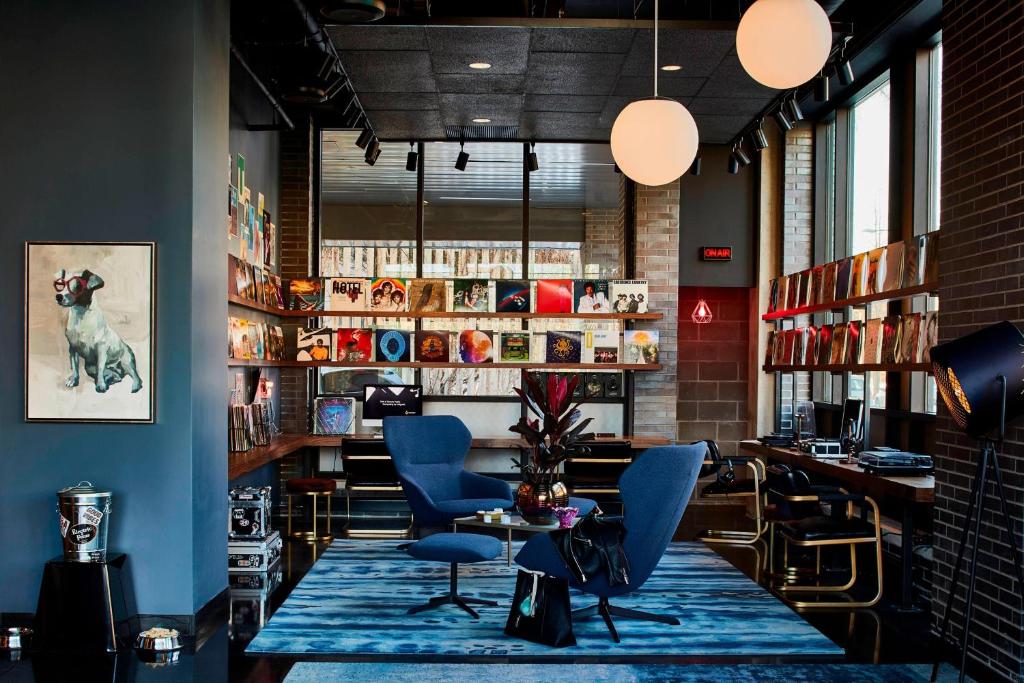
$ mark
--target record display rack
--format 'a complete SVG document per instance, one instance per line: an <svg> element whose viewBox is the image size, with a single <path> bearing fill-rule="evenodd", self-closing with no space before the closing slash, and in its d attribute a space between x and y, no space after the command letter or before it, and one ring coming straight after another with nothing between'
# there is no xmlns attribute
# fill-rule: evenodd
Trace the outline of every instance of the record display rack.
<svg viewBox="0 0 1024 683"><path fill-rule="evenodd" d="M308 361L286 360L279 361L258 359L252 360L228 358L228 367L256 366L265 367L304 367L309 368L324 367L355 368L359 367L437 369L457 368L472 369L509 369L575 371L655 371L663 368L660 364L584 363L559 363L501 362L482 363L434 362L409 361L403 362L376 361L362 362L340 361Z"/></svg>
<svg viewBox="0 0 1024 683"><path fill-rule="evenodd" d="M772 321L792 318L798 316L817 312L840 311L847 307L857 307L876 302L904 299L924 294L935 294L938 290L938 283L930 283L903 288L829 302L809 305L793 309L780 310L762 314L761 318L765 321Z"/></svg>

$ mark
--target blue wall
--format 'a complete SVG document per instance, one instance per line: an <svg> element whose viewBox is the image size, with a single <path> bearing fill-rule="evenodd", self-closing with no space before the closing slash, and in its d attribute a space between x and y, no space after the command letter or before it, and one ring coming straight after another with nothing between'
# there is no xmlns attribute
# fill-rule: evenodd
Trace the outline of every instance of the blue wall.
<svg viewBox="0 0 1024 683"><path fill-rule="evenodd" d="M56 490L84 478L114 491L110 547L129 553L139 611L148 614L192 614L226 586L226 459L226 393L223 385L226 338L224 216L227 157L227 3L223 0L156 3L6 0L0 18L0 80L8 93L0 110L0 141L4 170L0 190L4 244L0 260L9 290L0 300L0 353L8 360L0 376L0 482L0 612L34 612L42 565L61 551L54 510ZM31 424L23 422L23 241L28 240L151 240L158 243L156 423L152 425Z"/></svg>

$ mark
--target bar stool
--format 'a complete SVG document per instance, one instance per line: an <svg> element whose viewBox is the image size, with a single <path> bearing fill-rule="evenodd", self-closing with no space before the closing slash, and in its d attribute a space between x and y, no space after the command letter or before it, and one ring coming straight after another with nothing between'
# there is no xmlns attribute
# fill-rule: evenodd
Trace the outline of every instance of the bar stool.
<svg viewBox="0 0 1024 683"><path fill-rule="evenodd" d="M332 479L318 478L293 478L286 481L287 501L287 537L308 542L330 542L334 538L331 532L331 498L337 487L336 481ZM292 499L293 495L309 496L312 501L312 531L292 531ZM317 498L326 498L327 528L325 534L319 534L317 528Z"/></svg>

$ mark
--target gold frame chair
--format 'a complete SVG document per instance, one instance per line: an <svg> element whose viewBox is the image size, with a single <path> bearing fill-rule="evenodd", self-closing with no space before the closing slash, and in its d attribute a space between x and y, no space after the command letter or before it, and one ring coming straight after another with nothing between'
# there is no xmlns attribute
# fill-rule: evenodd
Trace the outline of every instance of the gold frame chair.
<svg viewBox="0 0 1024 683"><path fill-rule="evenodd" d="M872 523L873 534L868 536L814 540L799 540L786 536L786 523L780 523L784 550L784 557L788 557L789 544L799 547L814 547L816 551L816 579L820 580L821 547L847 544L850 549L851 576L847 583L839 586L817 584L813 585L791 583L773 587L786 603L797 608L867 608L876 605L881 599L884 588L881 517L877 503L868 496L836 492L801 495L779 495L782 499L792 502L846 503L846 519L852 519L854 502L868 503L873 511ZM867 601L807 601L791 599L786 593L808 592L827 593L843 593L855 586L858 578L858 569L856 556L857 546L866 543L873 543L875 547L877 590L873 598ZM795 581L795 575L788 574L784 580Z"/></svg>
<svg viewBox="0 0 1024 683"><path fill-rule="evenodd" d="M701 494L702 498L738 498L754 497L754 530L716 530L712 529L701 531L695 538L706 543L743 544L747 545L756 543L768 530L768 524L765 519L764 510L767 503L767 487L761 488L766 482L766 465L759 459L752 456L736 456L717 461L704 460L703 466L715 465L726 466L726 460L743 462L751 470L754 490L742 492Z"/></svg>

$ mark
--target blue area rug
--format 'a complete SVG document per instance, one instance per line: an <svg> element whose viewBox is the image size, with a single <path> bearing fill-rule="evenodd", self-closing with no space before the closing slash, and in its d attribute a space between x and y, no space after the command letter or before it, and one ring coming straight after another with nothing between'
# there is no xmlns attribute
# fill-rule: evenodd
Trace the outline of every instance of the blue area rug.
<svg viewBox="0 0 1024 683"><path fill-rule="evenodd" d="M671 682L684 683L738 683L742 682L771 683L823 682L840 683L926 683L930 672L929 665L867 665L845 664L767 665L685 665L575 664L559 665L556 676L552 676L551 664L407 664L385 663L302 663L295 664L284 683L325 683L375 680L393 683L451 683L459 681L500 681L504 683L532 683L553 679L571 681L639 683ZM940 678L942 682L955 680L955 672L945 667Z"/></svg>
<svg viewBox="0 0 1024 683"><path fill-rule="evenodd" d="M503 632L515 583L516 567L507 567L503 559L460 567L460 593L496 600L500 606L479 608L481 620L474 620L455 606L448 605L416 615L406 615L406 610L448 590L448 565L414 560L398 549L394 541L345 541L334 542L247 648L249 654L298 656L303 659L421 659L435 661L469 661L482 658L494 659L638 661L650 657L841 657L844 651L790 609L704 545L693 543L672 544L649 580L638 591L613 601L619 606L678 616L681 626L621 619L616 622L623 644L613 643L600 617L579 621L574 625L578 646L558 649L506 637ZM594 603L594 597L573 593L573 607Z"/></svg>

